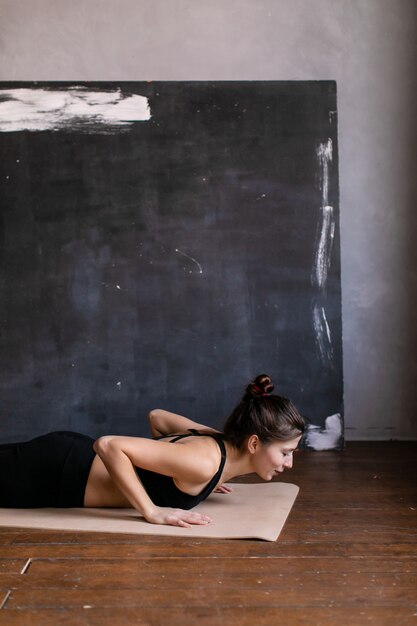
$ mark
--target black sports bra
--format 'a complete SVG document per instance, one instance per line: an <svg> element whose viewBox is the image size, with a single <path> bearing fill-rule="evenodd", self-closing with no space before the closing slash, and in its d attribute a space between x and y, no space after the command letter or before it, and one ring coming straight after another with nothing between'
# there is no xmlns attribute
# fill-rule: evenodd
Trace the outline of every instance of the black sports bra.
<svg viewBox="0 0 417 626"><path fill-rule="evenodd" d="M226 459L226 449L221 434L201 433L190 428L190 434L187 433L176 436L171 440L171 444L183 438L193 436L210 436L216 440L221 450L221 461L217 472L199 494L195 495L191 495L184 492L177 487L172 477L138 467L135 467L136 472L153 503L158 506L179 508L188 510L194 507L199 503L207 498L217 485L223 471ZM164 436L154 438L159 440L173 435L164 435Z"/></svg>

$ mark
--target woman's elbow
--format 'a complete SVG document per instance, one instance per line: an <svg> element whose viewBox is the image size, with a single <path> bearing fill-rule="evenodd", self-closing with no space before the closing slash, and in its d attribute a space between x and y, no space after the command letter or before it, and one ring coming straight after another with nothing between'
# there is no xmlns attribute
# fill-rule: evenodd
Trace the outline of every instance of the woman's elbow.
<svg viewBox="0 0 417 626"><path fill-rule="evenodd" d="M151 429L157 429L158 431L158 428L161 424L161 409L152 409L148 414L148 422Z"/></svg>
<svg viewBox="0 0 417 626"><path fill-rule="evenodd" d="M102 458L107 455L114 445L114 438L111 434L106 436L103 436L94 441L93 448L94 452Z"/></svg>
<svg viewBox="0 0 417 626"><path fill-rule="evenodd" d="M161 411L161 409L153 409L149 411L148 416L148 420L149 422L153 421L157 418Z"/></svg>

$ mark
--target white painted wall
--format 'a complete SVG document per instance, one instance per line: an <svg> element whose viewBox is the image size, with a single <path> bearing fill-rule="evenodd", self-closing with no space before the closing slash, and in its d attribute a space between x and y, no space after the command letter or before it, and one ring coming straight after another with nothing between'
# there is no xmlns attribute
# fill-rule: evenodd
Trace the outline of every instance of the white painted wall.
<svg viewBox="0 0 417 626"><path fill-rule="evenodd" d="M416 177L416 38L417 0L0 0L0 80L303 80L336 79L338 83L339 140L340 167L346 435L348 439L417 438L416 359L417 336L414 310L417 304Z"/></svg>

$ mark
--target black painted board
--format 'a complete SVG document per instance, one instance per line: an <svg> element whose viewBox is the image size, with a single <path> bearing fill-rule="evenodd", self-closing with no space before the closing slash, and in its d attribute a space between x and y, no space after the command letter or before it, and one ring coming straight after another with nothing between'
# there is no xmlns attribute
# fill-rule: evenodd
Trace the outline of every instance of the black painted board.
<svg viewBox="0 0 417 626"><path fill-rule="evenodd" d="M0 105L7 102L11 119L15 115L12 91L23 89L65 94L74 90L118 94L122 100L136 94L148 98L150 119L111 126L93 113L87 123L75 115L65 124L45 130L0 131L1 248L0 301L1 440L8 441L60 429L73 429L96 436L107 433L147 434L146 413L158 406L219 427L240 397L245 384L258 373L270 373L279 393L290 396L314 425L323 427L326 416L343 413L343 396L336 84L332 81L285 81L217 82L1 83Z"/></svg>

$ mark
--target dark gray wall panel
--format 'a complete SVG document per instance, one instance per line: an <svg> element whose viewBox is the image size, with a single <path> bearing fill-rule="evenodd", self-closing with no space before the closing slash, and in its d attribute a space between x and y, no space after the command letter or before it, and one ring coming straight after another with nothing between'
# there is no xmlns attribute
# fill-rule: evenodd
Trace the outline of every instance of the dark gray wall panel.
<svg viewBox="0 0 417 626"><path fill-rule="evenodd" d="M158 405L219 426L239 398L242 388L252 376L265 371L273 376L279 392L290 396L317 427L325 427L325 417L343 412L336 87L333 81L255 82L2 83L1 90L41 89L53 92L120 92L121 101L137 94L148 98L151 119L114 126L93 115L71 117L51 130L0 132L2 219L1 258L1 436L4 441L66 427L95 435L112 432L144 435L146 411ZM4 93L0 103L5 102L13 106L10 93ZM342 437L333 437L333 445L342 445Z"/></svg>

